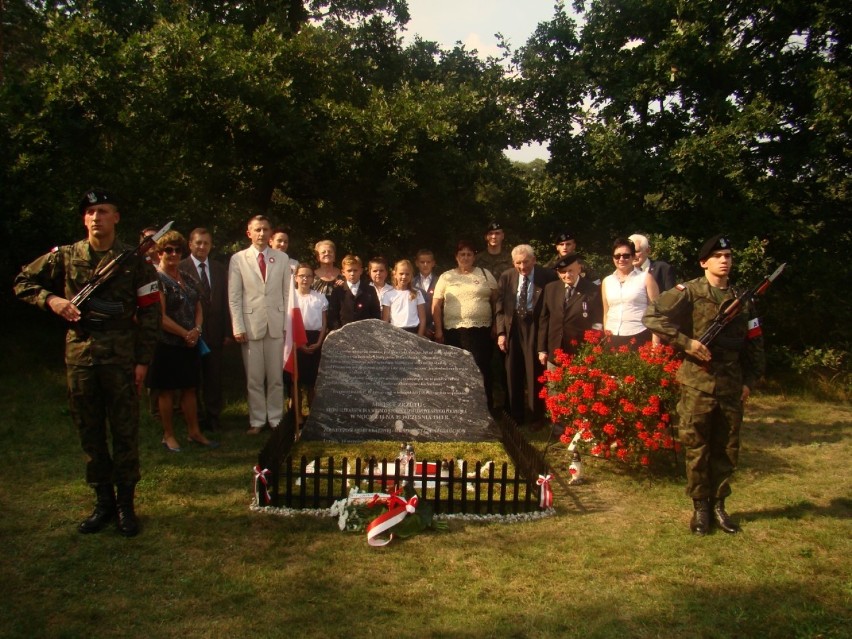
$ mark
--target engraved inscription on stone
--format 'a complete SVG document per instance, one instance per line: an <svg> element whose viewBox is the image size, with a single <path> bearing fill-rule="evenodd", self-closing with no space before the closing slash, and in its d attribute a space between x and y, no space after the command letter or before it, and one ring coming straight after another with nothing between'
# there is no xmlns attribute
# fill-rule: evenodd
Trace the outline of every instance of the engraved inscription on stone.
<svg viewBox="0 0 852 639"><path fill-rule="evenodd" d="M434 343L377 320L365 320L351 323L330 334L324 342L314 401L302 435L302 439L353 442L372 440L419 441L495 441L499 439L498 429L488 413L482 378L472 356L463 350Z"/></svg>

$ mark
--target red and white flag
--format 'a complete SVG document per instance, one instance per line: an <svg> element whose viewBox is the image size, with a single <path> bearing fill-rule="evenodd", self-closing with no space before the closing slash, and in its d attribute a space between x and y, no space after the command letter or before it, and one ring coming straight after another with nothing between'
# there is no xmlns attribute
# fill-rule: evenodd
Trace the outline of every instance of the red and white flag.
<svg viewBox="0 0 852 639"><path fill-rule="evenodd" d="M289 288L288 311L285 321L285 340L283 356L284 364L284 370L293 374L295 367L296 350L301 346L307 344L307 337L301 313L296 294L296 285L292 280Z"/></svg>

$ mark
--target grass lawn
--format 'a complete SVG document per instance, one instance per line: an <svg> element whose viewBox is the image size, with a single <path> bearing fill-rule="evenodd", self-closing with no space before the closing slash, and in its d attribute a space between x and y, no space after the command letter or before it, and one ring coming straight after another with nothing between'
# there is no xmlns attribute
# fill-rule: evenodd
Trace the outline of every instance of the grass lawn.
<svg viewBox="0 0 852 639"><path fill-rule="evenodd" d="M379 549L368 547L364 536L339 533L333 520L310 517L286 518L250 512L252 470L261 441L244 435L246 421L237 354L220 450L169 454L161 448L157 424L145 414L141 436L143 476L136 500L144 532L136 539L123 539L112 529L86 536L76 533L76 524L91 511L93 494L83 481L83 458L66 409L61 329L42 315L7 308L0 311L5 329L0 341L0 534L4 547L0 564L0 636L5 637L409 637L849 637L852 624L851 459L852 409L849 405L819 403L777 395L757 395L749 405L739 470L728 506L744 530L736 537L715 533L699 540L687 532L691 503L684 495L682 478L642 479L611 463L585 459L588 483L566 491L555 485L556 517L516 525L451 521L448 534L428 533ZM570 461L562 448L547 455L564 476Z"/></svg>

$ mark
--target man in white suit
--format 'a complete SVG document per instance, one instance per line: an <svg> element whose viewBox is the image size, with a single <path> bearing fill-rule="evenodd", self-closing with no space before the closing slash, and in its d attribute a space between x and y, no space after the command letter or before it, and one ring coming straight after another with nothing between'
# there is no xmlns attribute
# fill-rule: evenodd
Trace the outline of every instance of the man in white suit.
<svg viewBox="0 0 852 639"><path fill-rule="evenodd" d="M268 244L271 232L270 220L260 214L249 219L246 233L252 243L250 247L233 255L230 261L228 280L228 291L234 338L241 346L246 374L250 425L248 434L259 434L267 423L273 428L277 427L283 416L284 403L282 375L285 321L291 274L288 254L271 248Z"/></svg>

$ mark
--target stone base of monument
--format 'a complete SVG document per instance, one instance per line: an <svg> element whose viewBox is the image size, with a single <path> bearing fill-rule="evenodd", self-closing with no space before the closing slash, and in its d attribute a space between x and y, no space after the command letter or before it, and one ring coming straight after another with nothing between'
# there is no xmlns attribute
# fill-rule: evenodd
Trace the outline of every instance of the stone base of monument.
<svg viewBox="0 0 852 639"><path fill-rule="evenodd" d="M281 446L267 446L258 466L270 469L271 506L293 510L328 508L335 500L345 497L353 485L367 491L384 491L410 480L422 499L428 499L437 514L510 515L538 510L541 491L536 483L540 476L553 473L541 454L525 439L520 429L505 415L498 424L488 412L482 377L471 354L458 348L437 344L377 320L362 320L332 332L324 342L314 400L300 440L357 443L372 441L422 442L502 442L514 465L454 462L446 466L441 460L417 462L411 469L400 461L351 458L297 459Z"/></svg>

